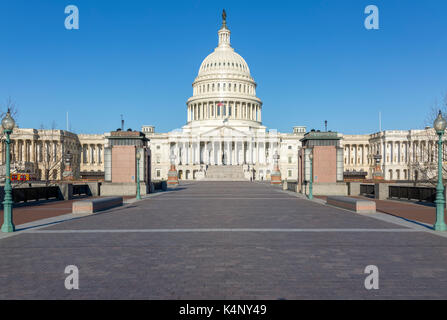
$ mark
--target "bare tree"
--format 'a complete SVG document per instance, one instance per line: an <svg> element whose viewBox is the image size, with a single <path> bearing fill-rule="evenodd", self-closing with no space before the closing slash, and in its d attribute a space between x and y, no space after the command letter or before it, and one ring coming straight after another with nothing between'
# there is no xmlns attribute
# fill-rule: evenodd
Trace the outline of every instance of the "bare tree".
<svg viewBox="0 0 447 320"><path fill-rule="evenodd" d="M0 121L5 117L7 112L9 111L11 115L11 117L15 120L16 124L16 128L17 127L18 111L17 105L13 99L9 96L5 101L5 102L0 105ZM5 166L6 165L2 164L0 170L0 180L4 182L6 172L5 171ZM0 131L0 143L4 148L4 142L6 138L6 136L2 128ZM12 174L17 173L17 169L15 167L11 167L10 171L11 173ZM4 154L0 154L2 158ZM3 153L6 151L2 150Z"/></svg>
<svg viewBox="0 0 447 320"><path fill-rule="evenodd" d="M438 136L433 127L433 123L440 110L445 119L447 116L447 92L442 98L434 102L427 115L425 122L425 129L421 134L419 138L419 144L416 148L413 146L410 152L410 169L418 174L415 180L424 181L432 185L436 185L437 181L438 159ZM442 154L442 162L443 178L447 177L447 152L445 152L447 146L445 146L446 134L443 135L443 147L444 151Z"/></svg>
<svg viewBox="0 0 447 320"><path fill-rule="evenodd" d="M41 180L46 182L46 186L60 179L60 176L63 169L63 159L62 150L59 150L58 143L60 138L59 131L56 127L57 126L55 121L53 121L50 129L46 130L41 128L40 136L42 140L39 144L38 155L39 165L41 172Z"/></svg>

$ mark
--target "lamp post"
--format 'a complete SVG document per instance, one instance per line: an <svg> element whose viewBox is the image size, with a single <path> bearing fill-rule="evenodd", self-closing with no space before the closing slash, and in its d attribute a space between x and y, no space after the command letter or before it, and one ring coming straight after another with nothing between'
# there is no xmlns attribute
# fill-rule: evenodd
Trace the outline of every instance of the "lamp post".
<svg viewBox="0 0 447 320"><path fill-rule="evenodd" d="M136 176L137 188L137 193L136 198L137 200L141 200L140 187L140 179L139 168L139 164L141 157L141 155L139 151L137 150L136 158L137 164Z"/></svg>
<svg viewBox="0 0 447 320"><path fill-rule="evenodd" d="M438 115L434 122L434 128L439 137L438 144L438 181L436 191L436 201L435 199L436 206L436 222L433 228L437 231L447 231L447 227L444 221L444 207L445 201L443 193L444 191L444 187L442 181L442 137L446 128L447 124L446 120L442 116L441 111L439 111Z"/></svg>
<svg viewBox="0 0 447 320"><path fill-rule="evenodd" d="M277 151L275 151L275 153L273 156L274 163L274 167L273 171L271 175L271 184L276 185L280 185L281 183L281 173L279 167L279 161L280 157Z"/></svg>
<svg viewBox="0 0 447 320"><path fill-rule="evenodd" d="M15 227L12 220L12 203L13 205L10 171L10 135L12 132L15 125L15 121L10 114L10 109L8 109L6 116L2 120L1 124L5 134L6 134L6 153L5 188L4 187L5 193L3 205L4 209L4 221L0 231L4 232L15 232Z"/></svg>
<svg viewBox="0 0 447 320"><path fill-rule="evenodd" d="M313 198L313 169L312 171L313 163L313 154L312 151L309 155L310 163L310 172L309 189L309 194L308 199L312 200Z"/></svg>

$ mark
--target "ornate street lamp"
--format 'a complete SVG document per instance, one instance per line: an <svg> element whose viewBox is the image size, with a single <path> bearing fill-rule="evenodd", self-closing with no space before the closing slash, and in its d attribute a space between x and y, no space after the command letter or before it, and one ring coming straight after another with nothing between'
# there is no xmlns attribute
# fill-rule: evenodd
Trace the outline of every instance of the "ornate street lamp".
<svg viewBox="0 0 447 320"><path fill-rule="evenodd" d="M439 137L438 142L438 181L436 191L436 201L435 199L436 207L436 222L433 228L437 231L447 231L447 227L444 221L444 207L445 201L443 193L444 191L444 187L442 181L442 137L446 128L447 124L446 120L442 116L441 111L439 111L438 115L434 122L434 128Z"/></svg>
<svg viewBox="0 0 447 320"><path fill-rule="evenodd" d="M313 154L312 151L309 155L310 163L310 172L309 189L309 194L308 199L312 200L313 198L313 169L312 171L313 163Z"/></svg>
<svg viewBox="0 0 447 320"><path fill-rule="evenodd" d="M276 185L280 185L281 183L281 173L279 167L279 162L280 156L276 150L275 153L273 156L274 163L274 167L273 171L271 175L271 184Z"/></svg>
<svg viewBox="0 0 447 320"><path fill-rule="evenodd" d="M140 187L140 181L139 166L139 162L141 158L141 155L139 151L137 150L136 158L137 164L136 176L137 189L137 193L136 198L137 200L141 200Z"/></svg>
<svg viewBox="0 0 447 320"><path fill-rule="evenodd" d="M2 120L1 124L4 132L6 135L6 157L5 180L5 193L3 205L4 209L4 222L1 229L2 232L15 232L15 227L12 220L12 203L13 205L10 171L10 135L15 127L15 123L14 119L10 116L10 109L8 109L6 116Z"/></svg>

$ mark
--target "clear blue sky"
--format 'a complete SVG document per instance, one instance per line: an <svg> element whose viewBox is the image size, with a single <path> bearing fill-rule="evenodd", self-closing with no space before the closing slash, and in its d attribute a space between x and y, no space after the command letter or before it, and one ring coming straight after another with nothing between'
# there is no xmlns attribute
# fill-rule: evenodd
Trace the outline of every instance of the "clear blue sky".
<svg viewBox="0 0 447 320"><path fill-rule="evenodd" d="M192 84L201 62L217 46L217 32L221 23L221 9L225 8L228 15L227 23L232 32L232 45L246 60L258 85L257 95L263 100L263 123L270 128L289 133L296 124L322 130L326 119L330 129L346 133L371 133L378 130L378 112L382 111L382 128L387 129L422 128L433 103L447 91L447 1L443 0L369 0L213 1L209 0L183 1L169 1L19 0L0 0L0 102L4 102L10 95L19 108L18 121L21 127L50 127L53 121L64 130L66 110L70 115L71 126L76 133L102 133L120 127L120 114L124 115L127 128L139 129L143 124L155 124L157 132L165 132L183 126L187 119L185 102L192 94ZM365 30L364 25L364 8L370 4L378 5L380 12L380 30ZM68 31L64 28L65 5L76 4L80 11L80 29Z"/></svg>

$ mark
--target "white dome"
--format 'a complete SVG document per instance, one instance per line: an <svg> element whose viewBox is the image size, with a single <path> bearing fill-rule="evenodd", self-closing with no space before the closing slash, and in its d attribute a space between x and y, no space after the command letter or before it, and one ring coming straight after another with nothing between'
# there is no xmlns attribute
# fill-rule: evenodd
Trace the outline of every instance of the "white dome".
<svg viewBox="0 0 447 320"><path fill-rule="evenodd" d="M203 60L198 73L198 78L213 75L222 76L220 75L243 77L252 80L249 68L244 59L238 54L234 50L231 46L230 40L231 32L227 27L225 21L222 27L218 32L218 36L219 40L217 48Z"/></svg>
<svg viewBox="0 0 447 320"><path fill-rule="evenodd" d="M250 77L250 71L248 66L244 59L237 53L235 52L233 48L223 48L217 47L215 51L206 57L202 63L199 70L198 77L205 76L216 74L237 74L245 76Z"/></svg>
<svg viewBox="0 0 447 320"><path fill-rule="evenodd" d="M256 83L250 74L250 70L244 59L231 47L230 40L231 31L227 28L225 18L222 27L218 32L218 36L219 40L217 48L202 61L198 74L193 83L193 96L188 99L187 103L188 123L192 123L196 124L205 121L218 125L225 120L231 123L240 123L254 125L261 125L261 118L262 102L256 95Z"/></svg>

